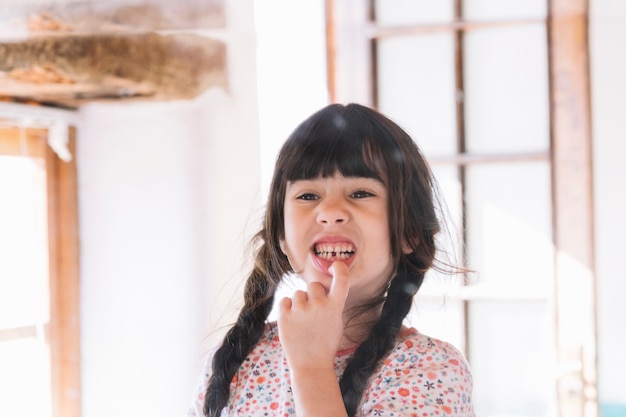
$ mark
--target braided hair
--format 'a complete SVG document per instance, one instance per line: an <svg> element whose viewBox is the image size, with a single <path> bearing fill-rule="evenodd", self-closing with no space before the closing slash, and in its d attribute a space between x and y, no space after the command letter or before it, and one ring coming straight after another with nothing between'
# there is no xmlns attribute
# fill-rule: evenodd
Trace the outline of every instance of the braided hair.
<svg viewBox="0 0 626 417"><path fill-rule="evenodd" d="M284 236L284 218L283 207L287 182L320 177L331 177L338 172L347 177L365 177L378 179L387 186L391 256L396 267L384 292L373 296L365 305L369 308L382 307L380 317L373 325L367 337L359 346L348 363L339 383L348 415L355 415L371 376L383 358L390 352L402 327L402 323L411 308L413 297L421 286L426 272L433 267L436 250L435 236L440 230L434 202L434 181L429 167L414 141L403 129L379 112L358 104L331 104L315 113L299 125L289 137L279 153L267 203L263 227L253 240L256 244L255 264L245 284L244 303L236 322L228 332L212 359L212 372L205 397L204 412L209 417L218 417L228 401L231 381L242 363L262 336L272 307L277 286L286 274L294 271L280 248L280 241Z"/></svg>

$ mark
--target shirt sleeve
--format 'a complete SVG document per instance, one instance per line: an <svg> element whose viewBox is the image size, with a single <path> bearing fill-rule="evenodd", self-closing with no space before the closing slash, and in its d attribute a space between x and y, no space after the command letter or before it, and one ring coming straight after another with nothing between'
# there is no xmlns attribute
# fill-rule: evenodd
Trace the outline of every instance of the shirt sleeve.
<svg viewBox="0 0 626 417"><path fill-rule="evenodd" d="M205 394L208 386L208 381L211 374L211 364L213 353L212 351L207 357L202 373L198 380L196 387L194 391L191 403L187 411L186 417L204 417L205 415L203 410Z"/></svg>
<svg viewBox="0 0 626 417"><path fill-rule="evenodd" d="M466 361L461 352L448 343L420 335L420 337L406 340L397 345L387 357L379 371L373 376L372 381L365 393L360 410L359 416L364 417L419 417L475 417L472 402L472 377Z"/></svg>

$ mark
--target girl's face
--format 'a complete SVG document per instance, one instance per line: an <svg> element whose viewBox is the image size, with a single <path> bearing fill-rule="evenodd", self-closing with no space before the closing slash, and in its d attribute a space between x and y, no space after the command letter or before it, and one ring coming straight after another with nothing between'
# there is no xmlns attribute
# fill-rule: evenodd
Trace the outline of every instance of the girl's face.
<svg viewBox="0 0 626 417"><path fill-rule="evenodd" d="M350 291L346 305L355 305L380 293L387 283L394 269L391 254L388 214L388 195L386 187L379 181L373 178L345 177L338 173L332 177L293 181L287 184L284 206L285 228L285 235L281 245L293 269L306 283L320 282L328 291L333 277L328 269L336 261L343 261L350 268Z"/></svg>

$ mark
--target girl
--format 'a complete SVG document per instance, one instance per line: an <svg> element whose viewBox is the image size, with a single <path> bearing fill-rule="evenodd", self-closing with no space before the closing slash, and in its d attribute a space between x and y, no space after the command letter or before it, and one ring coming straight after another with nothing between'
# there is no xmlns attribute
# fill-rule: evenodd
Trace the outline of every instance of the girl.
<svg viewBox="0 0 626 417"><path fill-rule="evenodd" d="M308 416L446 416L473 417L471 374L463 355L453 347L402 325L426 272L433 267L436 250L435 235L440 231L434 203L433 181L429 167L412 139L398 126L375 110L356 104L326 106L303 122L289 137L278 156L262 229L256 236L256 259L245 287L245 306L208 364L188 416ZM279 301L277 323L267 322L278 284L289 273L300 276L307 288Z"/></svg>

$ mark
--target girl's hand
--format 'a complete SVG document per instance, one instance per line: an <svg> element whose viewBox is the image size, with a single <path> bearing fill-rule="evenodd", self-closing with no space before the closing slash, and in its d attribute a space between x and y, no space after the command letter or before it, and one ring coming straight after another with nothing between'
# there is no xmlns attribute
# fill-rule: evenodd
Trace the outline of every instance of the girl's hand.
<svg viewBox="0 0 626 417"><path fill-rule="evenodd" d="M334 262L330 269L333 279L328 294L320 282L314 282L309 284L306 291L297 291L292 298L283 298L279 305L278 327L280 340L286 353L288 364L292 370L308 370L334 369L334 359L344 333L343 311L349 288L349 270L343 262Z"/></svg>

